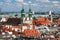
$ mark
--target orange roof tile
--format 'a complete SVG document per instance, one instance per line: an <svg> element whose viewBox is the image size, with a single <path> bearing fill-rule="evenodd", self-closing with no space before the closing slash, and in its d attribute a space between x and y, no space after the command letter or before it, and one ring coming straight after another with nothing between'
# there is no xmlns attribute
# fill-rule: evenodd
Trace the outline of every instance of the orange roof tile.
<svg viewBox="0 0 60 40"><path fill-rule="evenodd" d="M28 30L24 30L25 37L26 36L38 36L39 34L37 30L35 29L26 29Z"/></svg>
<svg viewBox="0 0 60 40"><path fill-rule="evenodd" d="M55 20L58 22L60 22L60 19L57 19L59 20Z"/></svg>
<svg viewBox="0 0 60 40"><path fill-rule="evenodd" d="M41 21L49 21L49 19L47 18L39 18L36 20Z"/></svg>
<svg viewBox="0 0 60 40"><path fill-rule="evenodd" d="M52 24L52 22L48 21L43 21L45 22L41 22L41 24Z"/></svg>

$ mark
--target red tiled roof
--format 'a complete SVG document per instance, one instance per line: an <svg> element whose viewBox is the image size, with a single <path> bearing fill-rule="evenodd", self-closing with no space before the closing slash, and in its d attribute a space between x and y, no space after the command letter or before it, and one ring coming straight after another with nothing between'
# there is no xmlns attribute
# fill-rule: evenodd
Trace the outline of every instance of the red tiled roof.
<svg viewBox="0 0 60 40"><path fill-rule="evenodd" d="M35 24L36 21L36 23L37 25L42 24L52 24L52 22L47 18L39 18L35 21L33 19L32 23Z"/></svg>
<svg viewBox="0 0 60 40"><path fill-rule="evenodd" d="M55 20L58 22L60 22L60 19L57 19L59 20Z"/></svg>

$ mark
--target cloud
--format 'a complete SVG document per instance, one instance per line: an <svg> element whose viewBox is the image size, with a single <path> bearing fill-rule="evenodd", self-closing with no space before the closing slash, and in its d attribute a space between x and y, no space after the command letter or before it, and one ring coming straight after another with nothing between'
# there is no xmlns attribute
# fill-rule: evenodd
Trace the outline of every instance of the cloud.
<svg viewBox="0 0 60 40"><path fill-rule="evenodd" d="M35 3L36 4L30 4L33 6L41 6L39 5Z"/></svg>
<svg viewBox="0 0 60 40"><path fill-rule="evenodd" d="M0 2L0 8L4 7L3 6L3 2Z"/></svg>
<svg viewBox="0 0 60 40"><path fill-rule="evenodd" d="M11 12L14 11L16 12L18 10L19 12L22 7L22 5L18 3L14 3L13 5L12 3L8 5L8 4L3 5L2 11L3 9L5 12L8 11L6 12L11 11Z"/></svg>
<svg viewBox="0 0 60 40"><path fill-rule="evenodd" d="M49 0L37 0L35 1L45 2L49 2Z"/></svg>
<svg viewBox="0 0 60 40"><path fill-rule="evenodd" d="M20 3L23 3L23 0L14 0L17 2L13 3L12 4L12 0L4 0L4 6L5 4L7 8L10 7L16 6L17 7L21 7L23 5Z"/></svg>
<svg viewBox="0 0 60 40"><path fill-rule="evenodd" d="M17 2L22 3L24 1L22 0L14 0Z"/></svg>
<svg viewBox="0 0 60 40"><path fill-rule="evenodd" d="M4 0L5 3L10 3L12 1L10 0Z"/></svg>
<svg viewBox="0 0 60 40"><path fill-rule="evenodd" d="M13 0L3 0L4 2L3 6L6 5L7 6L11 5L12 1Z"/></svg>
<svg viewBox="0 0 60 40"><path fill-rule="evenodd" d="M27 3L23 3L23 5L30 5Z"/></svg>
<svg viewBox="0 0 60 40"><path fill-rule="evenodd" d="M59 3L59 1L52 1L52 3Z"/></svg>
<svg viewBox="0 0 60 40"><path fill-rule="evenodd" d="M55 7L60 6L59 4L54 4L54 6L57 6Z"/></svg>
<svg viewBox="0 0 60 40"><path fill-rule="evenodd" d="M13 5L20 7L22 7L22 4L18 3L14 3Z"/></svg>
<svg viewBox="0 0 60 40"><path fill-rule="evenodd" d="M32 3L30 0L28 3Z"/></svg>
<svg viewBox="0 0 60 40"><path fill-rule="evenodd" d="M32 3L32 1L28 1L28 5L35 6L41 6L36 3Z"/></svg>
<svg viewBox="0 0 60 40"><path fill-rule="evenodd" d="M53 3L55 7L56 7L60 6L60 2L58 1L54 1L51 3Z"/></svg>
<svg viewBox="0 0 60 40"><path fill-rule="evenodd" d="M2 3L4 2L0 2L0 5L4 4Z"/></svg>

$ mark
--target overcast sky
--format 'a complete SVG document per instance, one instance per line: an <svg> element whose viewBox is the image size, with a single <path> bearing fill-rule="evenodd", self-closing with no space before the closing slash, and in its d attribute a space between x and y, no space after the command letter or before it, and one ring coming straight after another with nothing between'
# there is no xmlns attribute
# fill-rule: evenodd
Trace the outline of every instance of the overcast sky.
<svg viewBox="0 0 60 40"><path fill-rule="evenodd" d="M38 12L41 11L39 12L44 11L50 11L48 10L55 11L60 11L60 0L0 0L0 7L3 13L4 12L17 12L21 11L22 7L22 3L24 6L24 8L26 12L29 10L29 3L31 5L31 9L34 11Z"/></svg>

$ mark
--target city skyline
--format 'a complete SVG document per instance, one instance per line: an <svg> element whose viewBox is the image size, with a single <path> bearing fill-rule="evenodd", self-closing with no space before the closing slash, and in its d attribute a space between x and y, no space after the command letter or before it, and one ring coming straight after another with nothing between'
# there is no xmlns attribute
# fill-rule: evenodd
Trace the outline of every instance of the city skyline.
<svg viewBox="0 0 60 40"><path fill-rule="evenodd" d="M29 6L31 6L31 9L36 12L43 12L51 10L52 11L60 11L60 0L0 0L0 7L2 12L17 12L21 11L22 7L22 3L24 6L24 8L27 13L29 9Z"/></svg>

